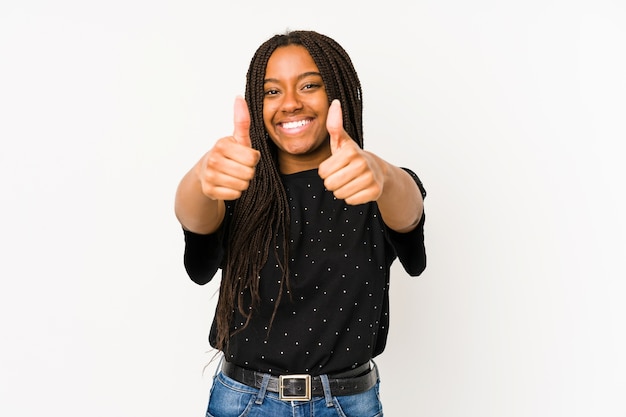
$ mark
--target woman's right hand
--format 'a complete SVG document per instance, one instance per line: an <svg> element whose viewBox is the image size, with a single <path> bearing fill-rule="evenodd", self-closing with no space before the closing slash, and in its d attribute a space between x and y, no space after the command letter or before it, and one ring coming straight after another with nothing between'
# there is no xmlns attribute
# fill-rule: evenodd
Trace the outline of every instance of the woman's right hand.
<svg viewBox="0 0 626 417"><path fill-rule="evenodd" d="M195 167L195 172L200 182L203 194L212 200L233 200L239 198L242 192L246 190L255 173L256 166L260 158L260 152L252 147L249 133L250 123L250 116L247 104L243 97L237 96L235 100L234 111L234 135L219 139L214 145L202 158Z"/></svg>

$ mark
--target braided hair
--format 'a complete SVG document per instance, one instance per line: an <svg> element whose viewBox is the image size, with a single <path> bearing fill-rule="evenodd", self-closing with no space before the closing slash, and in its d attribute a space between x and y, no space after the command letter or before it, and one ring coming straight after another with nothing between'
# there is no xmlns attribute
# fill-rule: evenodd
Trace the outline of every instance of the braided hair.
<svg viewBox="0 0 626 417"><path fill-rule="evenodd" d="M362 93L359 78L347 53L338 43L329 37L313 31L289 31L284 34L275 35L260 46L254 54L247 72L245 98L248 104L251 117L250 135L252 146L260 151L261 155L255 175L248 188L234 204L233 212L216 314L217 324L216 349L223 350L227 348L236 308L246 321L243 326L237 329L235 333L246 327L261 301L259 291L260 272L268 258L269 250L273 250L283 275L268 328L269 332L284 292L290 288L288 263L289 255L289 207L286 192L282 183L278 166L277 149L265 129L263 117L264 80L268 59L277 48L290 45L299 45L306 48L320 71L330 105L333 99L339 99L342 105L344 129L359 146L363 148L362 119Z"/></svg>

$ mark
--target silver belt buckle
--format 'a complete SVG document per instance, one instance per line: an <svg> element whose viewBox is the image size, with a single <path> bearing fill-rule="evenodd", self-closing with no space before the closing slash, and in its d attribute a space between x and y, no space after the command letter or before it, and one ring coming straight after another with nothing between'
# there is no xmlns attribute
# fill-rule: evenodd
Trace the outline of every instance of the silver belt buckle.
<svg viewBox="0 0 626 417"><path fill-rule="evenodd" d="M279 399L285 401L309 401L311 398L311 375L300 374L302 375L283 375L279 376ZM302 394L287 394L283 391L286 388L289 381L303 381L304 387Z"/></svg>

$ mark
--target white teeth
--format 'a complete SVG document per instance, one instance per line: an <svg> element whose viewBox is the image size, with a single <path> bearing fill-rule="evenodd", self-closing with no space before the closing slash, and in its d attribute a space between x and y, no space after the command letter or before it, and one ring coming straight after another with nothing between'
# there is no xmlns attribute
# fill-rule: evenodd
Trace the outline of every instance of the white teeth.
<svg viewBox="0 0 626 417"><path fill-rule="evenodd" d="M296 128L301 127L309 123L309 120L300 120L302 121L298 121L283 123L282 126L285 129L292 129Z"/></svg>

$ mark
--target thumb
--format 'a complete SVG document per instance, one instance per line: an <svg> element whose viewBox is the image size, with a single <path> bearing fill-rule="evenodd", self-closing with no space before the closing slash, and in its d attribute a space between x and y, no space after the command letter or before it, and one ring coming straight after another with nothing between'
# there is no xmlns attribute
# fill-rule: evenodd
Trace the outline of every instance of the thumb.
<svg viewBox="0 0 626 417"><path fill-rule="evenodd" d="M329 107L326 124L326 127L330 137L330 142L331 152L334 153L340 149L343 139L344 132L343 125L343 121L341 105L339 100L334 99Z"/></svg>
<svg viewBox="0 0 626 417"><path fill-rule="evenodd" d="M251 147L251 141L249 132L250 126L250 116L247 104L245 100L242 96L238 96L235 98L234 109L234 131L233 136L236 142L242 145Z"/></svg>

